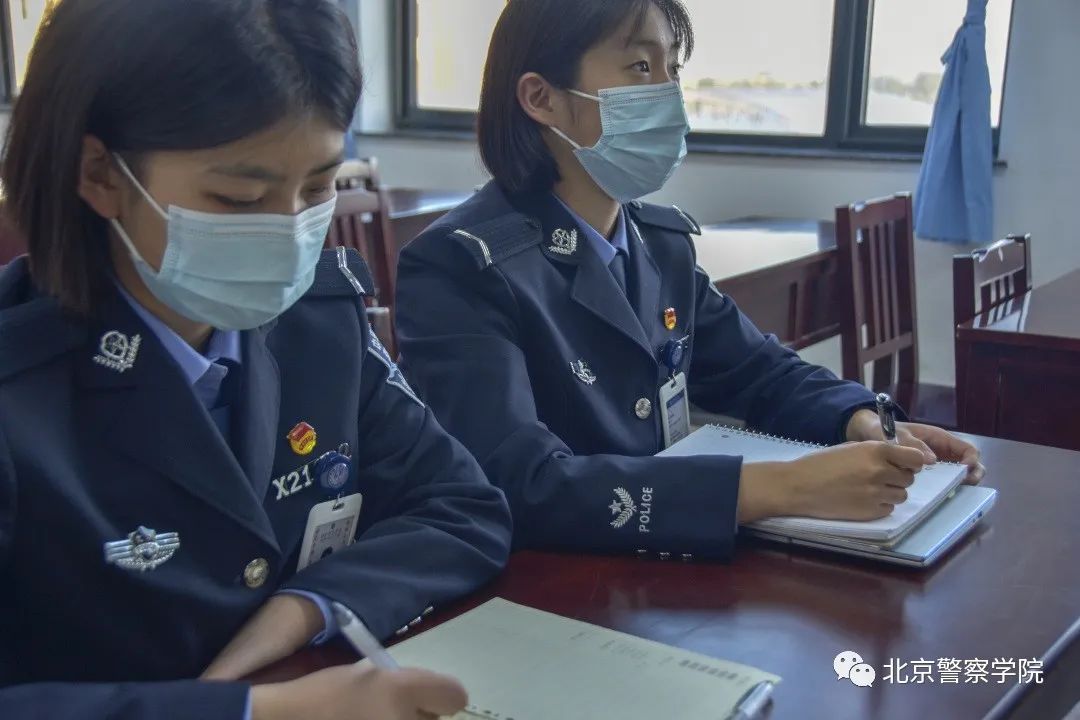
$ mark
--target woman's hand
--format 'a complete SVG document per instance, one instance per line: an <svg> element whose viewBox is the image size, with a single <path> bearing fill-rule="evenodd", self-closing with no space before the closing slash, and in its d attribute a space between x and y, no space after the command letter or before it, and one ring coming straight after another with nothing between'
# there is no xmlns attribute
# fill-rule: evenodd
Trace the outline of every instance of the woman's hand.
<svg viewBox="0 0 1080 720"><path fill-rule="evenodd" d="M926 455L929 465L939 460L964 464L969 468L964 483L969 484L978 484L985 475L986 469L980 461L980 453L977 448L942 428L916 423L897 423L897 440L902 445L918 449ZM876 413L870 410L860 410L852 417L847 429L847 440L856 442L870 440L884 440L884 435Z"/></svg>
<svg viewBox="0 0 1080 720"><path fill-rule="evenodd" d="M365 662L323 670L290 682L255 686L252 690L252 720L293 720L300 717L306 720L432 720L437 717L452 716L464 709L468 701L466 692L459 682L451 678L426 671L413 669L387 670L375 669Z"/></svg>

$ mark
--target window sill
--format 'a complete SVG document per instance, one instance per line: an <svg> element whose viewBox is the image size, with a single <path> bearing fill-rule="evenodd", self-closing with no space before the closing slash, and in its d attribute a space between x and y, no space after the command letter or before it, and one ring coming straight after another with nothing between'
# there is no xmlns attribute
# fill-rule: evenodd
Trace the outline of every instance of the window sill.
<svg viewBox="0 0 1080 720"><path fill-rule="evenodd" d="M862 149L804 148L787 146L737 145L726 145L691 139L688 144L688 149L691 154L772 158L800 158L820 160L833 160L859 162L880 162L922 164L923 152ZM995 169L1008 167L1005 159L995 159L994 164Z"/></svg>
<svg viewBox="0 0 1080 720"><path fill-rule="evenodd" d="M785 146L728 145L705 142L691 138L688 143L690 155L707 156L711 155L722 156L775 158L795 158L859 162L922 163L922 152L855 149L804 148ZM364 131L355 133L360 138L432 140L476 143L475 131L464 129L438 128L427 129L419 128L399 128L385 131ZM1005 159L995 159L994 169L1002 169L1008 166Z"/></svg>

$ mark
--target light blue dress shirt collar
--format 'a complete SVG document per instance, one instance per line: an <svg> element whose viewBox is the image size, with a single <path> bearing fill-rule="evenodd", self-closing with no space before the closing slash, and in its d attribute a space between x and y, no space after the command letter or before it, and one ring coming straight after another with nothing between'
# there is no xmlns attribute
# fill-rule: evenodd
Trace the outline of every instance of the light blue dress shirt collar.
<svg viewBox="0 0 1080 720"><path fill-rule="evenodd" d="M615 228L610 240L594 228L552 192L552 194L584 232L589 244L600 257L605 266L609 265L620 251L628 257L628 242L625 209L620 206Z"/></svg>
<svg viewBox="0 0 1080 720"><path fill-rule="evenodd" d="M135 300L118 281L116 285L119 291L135 312L151 330L181 371L189 386L194 386L206 373L214 362L223 358L240 365L241 359L240 333L235 331L214 330L209 339L205 354L201 354L185 341L174 331Z"/></svg>

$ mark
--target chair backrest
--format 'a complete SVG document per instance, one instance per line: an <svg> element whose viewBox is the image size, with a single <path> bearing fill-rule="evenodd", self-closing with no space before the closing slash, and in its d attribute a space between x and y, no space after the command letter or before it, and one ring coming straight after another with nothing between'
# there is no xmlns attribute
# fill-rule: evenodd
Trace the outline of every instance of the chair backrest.
<svg viewBox="0 0 1080 720"><path fill-rule="evenodd" d="M954 255L953 261L954 315L954 326L963 323L984 312L1026 293L1031 287L1031 235L1010 235L988 247L965 254Z"/></svg>
<svg viewBox="0 0 1080 720"><path fill-rule="evenodd" d="M865 384L864 368L867 363L873 363L872 389L880 390L895 385L900 404L910 406L912 393L918 384L918 350L912 201L909 193L902 193L891 197L838 207L836 211L842 313L846 316L841 333L843 377Z"/></svg>
<svg viewBox="0 0 1080 720"><path fill-rule="evenodd" d="M1021 297L1031 289L1031 235L1010 235L986 248L954 256L953 263L954 309L954 327L970 320L980 313L992 312L998 308L1005 309L1009 301ZM967 400L972 392L980 392L981 389L969 388L967 380L970 346L955 345L955 363L958 427L962 430L968 425Z"/></svg>
<svg viewBox="0 0 1080 720"><path fill-rule="evenodd" d="M361 188L369 190L376 190L380 187L377 158L370 158L346 160L339 169L335 179L335 184L339 190Z"/></svg>

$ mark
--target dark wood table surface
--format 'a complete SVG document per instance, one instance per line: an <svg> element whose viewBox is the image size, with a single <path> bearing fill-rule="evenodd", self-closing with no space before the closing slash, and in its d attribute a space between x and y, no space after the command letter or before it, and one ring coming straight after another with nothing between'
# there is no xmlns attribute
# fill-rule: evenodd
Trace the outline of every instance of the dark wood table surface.
<svg viewBox="0 0 1080 720"><path fill-rule="evenodd" d="M469 198L473 193L459 191L404 188L387 188L390 206L389 215L392 237L387 249L391 287L396 286L396 276L399 253L404 246L442 216Z"/></svg>
<svg viewBox="0 0 1080 720"><path fill-rule="evenodd" d="M389 188L388 192L390 203L390 220L400 220L421 216L442 215L468 199L473 193L461 191L403 188Z"/></svg>
<svg viewBox="0 0 1080 720"><path fill-rule="evenodd" d="M436 612L421 630L495 596L705 654L752 665L783 676L766 717L778 719L960 720L1007 717L1057 719L1080 698L1080 565L1075 556L1080 543L1080 453L986 438L972 438L982 450L989 472L985 483L1001 492L996 508L973 533L937 565L927 570L906 569L806 550L789 550L760 541L743 540L731 564L704 564L522 552L515 555L503 577L471 599ZM1044 684L990 683L931 684L887 684L882 678L888 660L1042 658ZM354 658L339 646L301 653L260 676L260 680L282 679ZM836 653L854 649L877 669L878 678L871 689L836 680L831 664Z"/></svg>
<svg viewBox="0 0 1080 720"><path fill-rule="evenodd" d="M1080 322L1080 270L1076 270L957 327L957 351L964 358L965 374L959 381L958 399L962 404L965 427L979 433L1025 441L1036 441L1060 447L1080 450Z"/></svg>
<svg viewBox="0 0 1080 720"><path fill-rule="evenodd" d="M694 238L699 264L709 275L718 289L732 297L747 316L764 332L776 334L781 341L796 348L802 348L839 334L840 329L837 304L837 256L835 222L750 217L703 227L701 236Z"/></svg>

